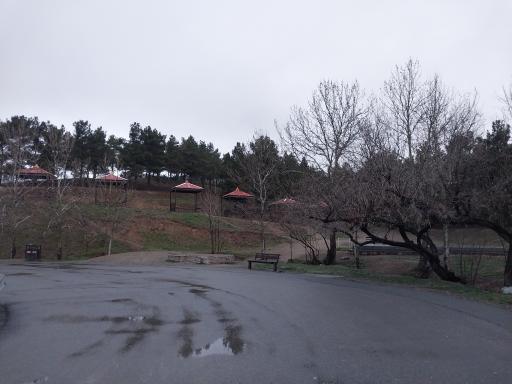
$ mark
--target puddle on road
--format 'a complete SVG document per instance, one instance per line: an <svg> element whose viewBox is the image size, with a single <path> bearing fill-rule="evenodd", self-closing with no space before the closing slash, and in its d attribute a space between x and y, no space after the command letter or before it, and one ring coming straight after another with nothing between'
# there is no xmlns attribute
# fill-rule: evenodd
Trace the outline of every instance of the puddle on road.
<svg viewBox="0 0 512 384"><path fill-rule="evenodd" d="M240 335L242 328L240 325L229 325L225 327L225 336L223 340L224 345L228 348L235 354L241 353L244 349L245 345Z"/></svg>
<svg viewBox="0 0 512 384"><path fill-rule="evenodd" d="M216 320L223 325L224 331L224 336L200 348L193 349L193 341L194 331L192 326L201 320L198 315L185 308L184 309L184 319L178 323L183 325L178 334L178 339L181 340L181 345L178 351L178 355L183 358L196 357L201 357L213 355L220 355L231 356L236 355L244 351L246 345L241 336L242 330L242 326L238 324L238 319L230 312L224 309L223 305L219 302L207 296L208 290L204 287L194 287L189 289L189 292L207 301L212 308L215 315Z"/></svg>
<svg viewBox="0 0 512 384"><path fill-rule="evenodd" d="M242 327L238 325L230 325L225 328L225 336L218 339L211 343L207 344L201 348L193 349L193 343L192 339L194 334L193 330L189 325L185 325L180 331L178 335L182 341L182 345L178 351L178 355L183 358L196 357L203 357L213 355L222 355L231 356L236 355L244 351L245 347L245 344L241 338L240 335Z"/></svg>
<svg viewBox="0 0 512 384"><path fill-rule="evenodd" d="M232 343L227 342L225 338L219 338L213 342L195 350L192 356L197 358L202 357L213 355L235 355L243 351L244 346L243 342L241 345L237 345L237 348L233 348Z"/></svg>

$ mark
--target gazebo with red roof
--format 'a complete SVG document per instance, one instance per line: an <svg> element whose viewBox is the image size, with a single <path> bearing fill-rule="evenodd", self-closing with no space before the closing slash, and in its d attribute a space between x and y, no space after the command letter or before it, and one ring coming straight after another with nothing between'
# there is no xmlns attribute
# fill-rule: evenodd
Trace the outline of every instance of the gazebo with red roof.
<svg viewBox="0 0 512 384"><path fill-rule="evenodd" d="M101 182L108 183L117 183L122 184L127 182L127 179L119 176L113 175L112 173L108 173L108 174L101 176L97 177L96 180Z"/></svg>
<svg viewBox="0 0 512 384"><path fill-rule="evenodd" d="M186 181L182 183L171 188L170 193L170 211L177 211L176 198L178 193L182 194L185 193L194 195L194 211L198 210L197 198L198 194L205 189L188 181L187 179ZM173 191L174 193L174 205L173 202Z"/></svg>
<svg viewBox="0 0 512 384"><path fill-rule="evenodd" d="M96 177L95 182L95 191L94 195L96 204L98 200L97 195L97 185L108 187L108 191L111 195L112 191L112 187L122 186L124 190L124 198L123 203L127 203L127 179L113 174L108 172L108 174L101 176Z"/></svg>
<svg viewBox="0 0 512 384"><path fill-rule="evenodd" d="M22 168L18 170L18 176L23 179L40 180L48 180L57 178L54 175L42 168L37 165L31 167L27 168Z"/></svg>
<svg viewBox="0 0 512 384"><path fill-rule="evenodd" d="M238 216L246 216L248 207L247 203L254 198L254 195L247 192L243 191L237 186L236 189L222 196L221 203L221 209L222 215L231 216L231 215ZM223 202L223 201L229 202L225 208Z"/></svg>
<svg viewBox="0 0 512 384"><path fill-rule="evenodd" d="M295 199L289 197L285 197L280 199L273 202L269 205L271 217L275 219L278 219L290 209L298 203Z"/></svg>

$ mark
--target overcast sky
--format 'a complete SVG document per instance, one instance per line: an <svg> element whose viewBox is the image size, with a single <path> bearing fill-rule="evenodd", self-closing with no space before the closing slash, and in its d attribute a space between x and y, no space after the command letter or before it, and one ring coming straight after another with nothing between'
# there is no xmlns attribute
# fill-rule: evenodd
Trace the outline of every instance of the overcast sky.
<svg viewBox="0 0 512 384"><path fill-rule="evenodd" d="M101 125L109 133L127 137L130 123L136 121L180 138L192 134L197 138L212 142L224 152L230 150L237 141L247 141L255 130L266 132L276 138L273 121L285 124L291 105L304 105L319 81L326 79L351 81L357 79L368 91L378 91L396 64L402 64L410 57L419 61L426 76L438 72L446 84L464 93L478 89L480 106L488 122L500 115L499 94L502 86L512 82L512 0L322 1L245 1L239 0L147 1L0 0L0 120L18 114L35 116L72 129L72 121L86 118L95 127Z"/></svg>

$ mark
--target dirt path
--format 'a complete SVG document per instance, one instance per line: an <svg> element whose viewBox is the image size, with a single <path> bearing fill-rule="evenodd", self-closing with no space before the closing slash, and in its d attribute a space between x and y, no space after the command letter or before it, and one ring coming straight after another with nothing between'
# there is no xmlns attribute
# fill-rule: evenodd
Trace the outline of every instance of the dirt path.
<svg viewBox="0 0 512 384"><path fill-rule="evenodd" d="M126 265L130 264L137 265L156 265L166 263L167 256L169 255L169 251L135 251L125 253L113 254L109 256L101 256L92 258L86 261L92 263L100 263Z"/></svg>

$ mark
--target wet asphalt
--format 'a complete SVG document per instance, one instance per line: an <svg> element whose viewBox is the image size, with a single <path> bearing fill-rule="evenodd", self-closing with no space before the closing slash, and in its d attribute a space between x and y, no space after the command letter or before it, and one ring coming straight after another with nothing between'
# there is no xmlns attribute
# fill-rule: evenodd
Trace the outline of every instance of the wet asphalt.
<svg viewBox="0 0 512 384"><path fill-rule="evenodd" d="M73 384L112 383L259 383L512 383L512 311L443 294L410 288L351 281L339 278L246 270L240 267L197 266L125 267L88 264L1 264L0 272L6 275L7 286L0 292L0 384L53 383Z"/></svg>

